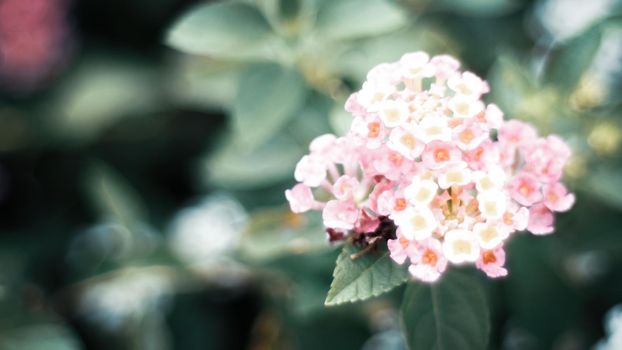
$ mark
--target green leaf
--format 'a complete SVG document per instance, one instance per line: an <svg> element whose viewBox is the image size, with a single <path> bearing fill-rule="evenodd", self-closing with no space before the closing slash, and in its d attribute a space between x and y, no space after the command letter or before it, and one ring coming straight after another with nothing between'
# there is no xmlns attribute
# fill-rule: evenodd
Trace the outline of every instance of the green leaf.
<svg viewBox="0 0 622 350"><path fill-rule="evenodd" d="M7 350L18 350L22 349L35 350L76 350L81 348L74 334L67 328L59 324L35 324L5 331L0 339L0 348Z"/></svg>
<svg viewBox="0 0 622 350"><path fill-rule="evenodd" d="M333 281L325 302L326 305L335 305L363 300L385 293L407 281L409 277L409 273L405 267L399 265L390 258L388 250L384 247L378 251L370 251L352 260L352 255L357 253L360 250L349 244L344 247L342 252L337 259L336 266L333 275Z"/></svg>
<svg viewBox="0 0 622 350"><path fill-rule="evenodd" d="M260 58L266 58L271 56L271 45L274 39L270 25L259 10L254 5L238 2L223 2L214 4L202 4L190 10L177 21L168 32L166 42L169 46L186 53L208 55L220 58L235 58L239 59Z"/></svg>
<svg viewBox="0 0 622 350"><path fill-rule="evenodd" d="M147 211L142 202L138 194L125 179L111 168L102 164L98 164L93 166L87 171L85 181L86 190L94 207L101 216L105 219L120 223L129 228L139 222L145 221Z"/></svg>
<svg viewBox="0 0 622 350"><path fill-rule="evenodd" d="M220 61L212 60L197 56L182 56L175 65L173 73L174 77L171 82L169 90L176 102L198 108L216 108L227 109L232 105L237 93L238 81L245 66L244 64L228 61Z"/></svg>
<svg viewBox="0 0 622 350"><path fill-rule="evenodd" d="M622 185L622 175L619 170L612 167L601 166L593 169L590 173L587 179L586 184L589 193L593 195L608 204L619 209L622 209L622 192L613 189L619 189Z"/></svg>
<svg viewBox="0 0 622 350"><path fill-rule="evenodd" d="M239 89L233 107L234 128L239 137L239 145L246 149L253 149L273 137L303 105L307 90L304 80L297 72L276 64L261 64L250 67L242 76L239 82Z"/></svg>
<svg viewBox="0 0 622 350"><path fill-rule="evenodd" d="M491 69L488 78L491 85L491 100L497 104L508 116L515 116L525 110L523 102L538 92L538 88L532 74L527 70L525 66L509 55L501 55Z"/></svg>
<svg viewBox="0 0 622 350"><path fill-rule="evenodd" d="M485 294L481 284L471 276L462 271L450 269L444 275L440 281L431 284L421 283L410 283L406 289L401 309L406 339L410 349L434 349L438 350L451 349L473 350L486 349L490 327L489 312Z"/></svg>
<svg viewBox="0 0 622 350"><path fill-rule="evenodd" d="M61 83L56 91L51 95L51 99L44 107L43 114L51 114L51 118L45 121L52 132L65 139L77 142L90 140L96 137L104 130L122 119L156 111L163 107L159 89L160 84L154 67L147 62L129 57L116 57L107 53L99 53L94 56L87 56Z"/></svg>
<svg viewBox="0 0 622 350"><path fill-rule="evenodd" d="M431 4L432 9L428 8L428 11L435 9L443 10L453 12L462 15L478 17L497 16L511 12L521 5L519 1L513 0L441 0L437 1L432 1Z"/></svg>
<svg viewBox="0 0 622 350"><path fill-rule="evenodd" d="M276 136L269 142L254 150L250 151L242 150L236 146L237 141L230 137L226 139L224 144L218 146L216 152L208 157L203 164L203 171L210 184L229 189L250 189L273 184L279 181L292 178L295 165L306 151L288 135L283 134Z"/></svg>
<svg viewBox="0 0 622 350"><path fill-rule="evenodd" d="M406 13L397 5L388 1L382 0L333 0L324 2L317 15L316 29L320 38L330 40L341 40L381 34L390 31L394 30L404 25L407 21Z"/></svg>
<svg viewBox="0 0 622 350"><path fill-rule="evenodd" d="M595 55L600 45L601 37L601 27L595 26L568 42L553 53L549 59L545 73L545 81L555 85L562 93L569 94L574 90L584 73L590 66Z"/></svg>

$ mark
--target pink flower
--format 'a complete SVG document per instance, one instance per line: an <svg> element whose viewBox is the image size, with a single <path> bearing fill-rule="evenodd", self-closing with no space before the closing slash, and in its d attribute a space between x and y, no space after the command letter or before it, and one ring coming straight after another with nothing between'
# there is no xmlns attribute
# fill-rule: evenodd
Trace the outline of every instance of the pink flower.
<svg viewBox="0 0 622 350"><path fill-rule="evenodd" d="M529 214L528 230L533 233L537 235L541 235L553 233L554 229L553 225L554 223L554 215L544 204L540 203L530 207Z"/></svg>
<svg viewBox="0 0 622 350"><path fill-rule="evenodd" d="M363 233L371 232L375 231L380 223L379 217L375 216L369 215L365 209L360 210L359 218L355 224L355 228L356 232Z"/></svg>
<svg viewBox="0 0 622 350"><path fill-rule="evenodd" d="M435 67L436 75L437 79L444 80L454 75L454 73L458 70L460 66L460 62L448 55L441 55L431 58L430 63Z"/></svg>
<svg viewBox="0 0 622 350"><path fill-rule="evenodd" d="M540 191L540 185L536 178L529 174L525 173L519 175L512 179L509 185L512 198L522 205L529 206L533 204L542 200L542 194Z"/></svg>
<svg viewBox="0 0 622 350"><path fill-rule="evenodd" d="M558 183L548 184L544 185L543 189L544 199L544 205L551 211L562 212L569 210L573 205L576 197L572 194L568 194L566 187L562 183L556 182Z"/></svg>
<svg viewBox="0 0 622 350"><path fill-rule="evenodd" d="M460 149L467 151L472 150L476 148L485 140L489 138L488 131L482 128L478 123L472 122L466 122L453 129L453 139Z"/></svg>
<svg viewBox="0 0 622 350"><path fill-rule="evenodd" d="M536 130L530 125L520 121L514 120L506 121L499 130L498 138L500 143L509 145L518 146L522 144L529 144L535 141L537 136Z"/></svg>
<svg viewBox="0 0 622 350"><path fill-rule="evenodd" d="M499 151L497 145L490 140L484 140L474 149L468 151L463 154L463 158L468 164L470 168L476 170L480 170L485 168L490 165L497 166L500 164L500 156Z"/></svg>
<svg viewBox="0 0 622 350"><path fill-rule="evenodd" d="M503 267L506 259L505 252L502 247L498 247L492 250L482 250L480 257L476 262L476 267L484 272L488 277L495 278L502 277L507 275L507 270Z"/></svg>
<svg viewBox="0 0 622 350"><path fill-rule="evenodd" d="M355 117L351 127L351 132L356 135L362 138L369 149L370 148L374 149L381 146L383 141L387 134L386 128L380 119L375 116L371 117Z"/></svg>
<svg viewBox="0 0 622 350"><path fill-rule="evenodd" d="M409 272L417 279L427 282L433 282L437 280L445 270L447 266L447 260L443 253L441 243L435 239L431 238L418 243L409 255L411 263L409 267Z"/></svg>
<svg viewBox="0 0 622 350"><path fill-rule="evenodd" d="M407 208L408 202L403 195L399 195L390 190L386 190L378 198L378 208L377 212L382 215L389 215L393 213L399 212Z"/></svg>
<svg viewBox="0 0 622 350"><path fill-rule="evenodd" d="M474 264L492 278L506 275L504 245L514 232L527 229L535 234L550 234L554 228L554 212L568 210L576 199L560 181L564 167L570 155L570 148L557 136L539 137L531 125L515 120L503 122L503 112L494 104L484 104L481 96L489 91L489 85L473 73L458 71L459 62L448 56L431 57L421 52L404 55L399 62L378 65L370 71L360 91L350 95L345 108L354 116L347 136L321 135L311 143L308 154L299 161L294 174L299 184L285 193L293 211L320 210L331 241L360 242L373 245L386 240L392 259L399 263L409 262L409 270L414 278L428 282L437 280L449 264ZM490 135L495 128L499 131L496 139Z"/></svg>
<svg viewBox="0 0 622 350"><path fill-rule="evenodd" d="M342 200L351 198L358 189L359 185L359 181L355 178L347 175L343 175L337 179L333 186L333 193L336 198Z"/></svg>
<svg viewBox="0 0 622 350"><path fill-rule="evenodd" d="M529 221L529 210L525 207L521 207L515 204L513 204L509 210L504 213L503 218L503 223L508 226L512 227L515 231L522 231L526 229Z"/></svg>
<svg viewBox="0 0 622 350"><path fill-rule="evenodd" d="M412 244L410 240L407 239L400 234L398 230L396 239L391 239L387 241L387 245L390 253L390 257L399 264L403 264L408 256L408 252Z"/></svg>
<svg viewBox="0 0 622 350"><path fill-rule="evenodd" d="M328 228L349 230L354 228L354 226L359 216L359 211L355 204L351 201L346 201L332 200L327 202L323 210L322 214L324 225Z"/></svg>
<svg viewBox="0 0 622 350"><path fill-rule="evenodd" d="M456 163L461 160L461 152L457 147L450 143L437 141L433 141L426 146L422 156L423 163L430 169L437 170Z"/></svg>
<svg viewBox="0 0 622 350"><path fill-rule="evenodd" d="M285 195L290 205L292 212L297 213L302 213L314 208L315 206L315 201L311 189L307 186L303 184L297 184L291 189L285 191Z"/></svg>
<svg viewBox="0 0 622 350"><path fill-rule="evenodd" d="M326 167L324 163L320 158L316 156L306 155L299 161L295 169L294 175L296 180L303 183L308 186L314 187L319 186L326 177Z"/></svg>
<svg viewBox="0 0 622 350"><path fill-rule="evenodd" d="M415 137L415 133L407 128L398 127L392 130L389 137L389 141L387 142L387 146L391 149L398 152L408 159L413 160L421 155L424 148L424 144Z"/></svg>

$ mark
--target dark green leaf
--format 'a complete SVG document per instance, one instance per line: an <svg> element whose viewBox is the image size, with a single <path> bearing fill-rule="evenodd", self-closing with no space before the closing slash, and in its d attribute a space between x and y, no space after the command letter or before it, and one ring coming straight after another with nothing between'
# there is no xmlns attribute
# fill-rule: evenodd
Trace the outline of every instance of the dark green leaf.
<svg viewBox="0 0 622 350"><path fill-rule="evenodd" d="M553 84L562 92L566 94L571 93L576 87L584 73L590 66L595 55L600 45L601 37L601 30L599 25L588 30L579 36L569 41L551 55L545 73L545 78L546 82Z"/></svg>
<svg viewBox="0 0 622 350"><path fill-rule="evenodd" d="M382 0L333 0L324 2L318 13L316 25L319 36L324 39L338 40L349 39L380 34L399 28L406 23L407 17L405 12L396 5L388 1Z"/></svg>
<svg viewBox="0 0 622 350"><path fill-rule="evenodd" d="M431 6L435 9L443 10L453 12L460 15L475 16L496 16L505 14L515 9L520 6L520 2L515 0L441 0L437 1L432 1Z"/></svg>
<svg viewBox="0 0 622 350"><path fill-rule="evenodd" d="M234 102L233 110L234 126L235 130L239 136L239 145L246 149L253 149L273 137L285 124L302 107L307 90L304 80L298 73L277 64L263 64L250 67L242 76L239 83L238 94Z"/></svg>
<svg viewBox="0 0 622 350"><path fill-rule="evenodd" d="M190 10L175 23L169 31L166 40L167 44L178 50L192 54L201 54L224 58L265 58L271 56L271 46L273 38L271 27L259 10L254 5L238 2L224 2L215 4L203 4Z"/></svg>
<svg viewBox="0 0 622 350"><path fill-rule="evenodd" d="M122 176L118 174L111 168L101 163L91 167L86 174L85 184L87 192L96 210L104 219L119 223L127 227L131 227L135 223L145 221L146 217L146 210L138 194Z"/></svg>
<svg viewBox="0 0 622 350"><path fill-rule="evenodd" d="M390 258L388 250L384 248L377 251L371 251L352 260L352 255L357 253L359 250L348 243L344 248L337 260L335 269L333 275L333 281L325 302L326 305L335 305L363 300L382 294L400 285L409 279L409 274L406 268L399 265Z"/></svg>
<svg viewBox="0 0 622 350"><path fill-rule="evenodd" d="M411 283L406 289L401 310L403 323L407 342L411 350L421 349L425 350L432 349L442 350L447 349L475 350L486 349L490 327L489 311L484 290L479 282L464 272L451 269L444 274L441 280L433 284L419 283Z"/></svg>

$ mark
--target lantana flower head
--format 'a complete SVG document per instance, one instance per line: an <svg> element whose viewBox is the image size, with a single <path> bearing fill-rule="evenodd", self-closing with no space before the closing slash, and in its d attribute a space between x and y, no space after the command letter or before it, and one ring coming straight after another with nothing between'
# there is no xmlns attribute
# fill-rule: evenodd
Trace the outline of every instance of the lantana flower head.
<svg viewBox="0 0 622 350"><path fill-rule="evenodd" d="M285 193L292 210L298 214L312 209L321 211L330 241L346 239L353 244L376 244L379 238L386 239L390 255L396 264L407 264L413 278L428 282L438 280L449 265L473 264L490 277L506 276L504 243L515 233L526 229L536 235L553 233L555 213L569 210L576 199L560 181L564 166L571 154L570 148L557 136L539 137L534 126L515 120L505 121L498 105L483 103L482 96L490 91L489 84L470 71L459 71L460 63L448 55L431 57L423 52L407 53L397 62L381 64L371 70L361 90L350 95L345 107L353 116L351 127L346 136L321 135L310 144L310 152L297 163L294 176L299 183Z"/></svg>

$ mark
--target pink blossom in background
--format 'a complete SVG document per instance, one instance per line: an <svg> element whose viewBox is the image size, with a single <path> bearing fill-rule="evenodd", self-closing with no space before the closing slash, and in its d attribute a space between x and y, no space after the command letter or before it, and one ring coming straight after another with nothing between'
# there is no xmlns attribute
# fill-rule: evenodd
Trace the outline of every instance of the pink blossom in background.
<svg viewBox="0 0 622 350"><path fill-rule="evenodd" d="M422 51L404 55L398 62L380 64L370 71L361 89L350 96L344 108L353 115L351 129L345 136L323 135L311 143L310 153L302 158L296 168L295 177L300 183L285 192L293 211L321 210L329 237L352 240L355 244L376 244L380 238L386 239L391 258L398 264L407 263L413 278L431 283L441 277L448 265L472 264L492 278L506 276L504 244L515 233L526 229L540 236L554 231L554 212L568 211L576 199L560 181L565 164L570 156L570 148L557 136L539 137L534 127L518 120L503 121L503 111L493 104L485 104L481 97L490 90L489 84L473 73L459 71L459 62L448 55L431 57Z"/></svg>
<svg viewBox="0 0 622 350"><path fill-rule="evenodd" d="M36 88L47 79L51 77L63 64L69 50L69 35L67 22L68 0L0 0L0 85L7 89L19 91L29 91Z"/></svg>

